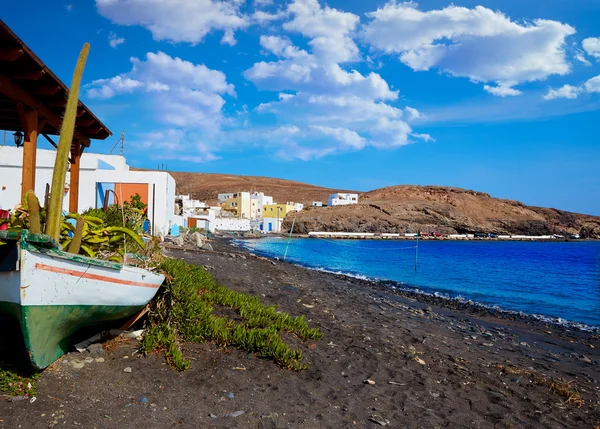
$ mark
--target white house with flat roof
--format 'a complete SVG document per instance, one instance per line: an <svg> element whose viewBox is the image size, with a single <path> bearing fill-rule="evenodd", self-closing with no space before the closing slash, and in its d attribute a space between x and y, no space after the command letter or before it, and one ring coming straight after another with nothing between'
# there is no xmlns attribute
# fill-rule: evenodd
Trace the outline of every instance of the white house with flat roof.
<svg viewBox="0 0 600 429"><path fill-rule="evenodd" d="M81 158L78 203L79 211L82 212L90 208L102 208L105 203L110 204L129 200L136 193L140 195L142 201L148 205L147 215L154 234L167 234L172 224L183 225L183 217L175 215L175 181L171 175L162 171L130 171L125 158L118 155L107 155L84 152ZM0 209L12 209L20 203L23 149L10 146L1 146L0 151ZM35 193L43 205L47 184L51 184L56 153L54 150L38 149L36 155L36 172ZM63 209L68 212L70 185L69 172L63 188L65 196Z"/></svg>
<svg viewBox="0 0 600 429"><path fill-rule="evenodd" d="M343 205L358 204L358 194L344 193L335 193L329 195L328 202L328 206L336 206Z"/></svg>

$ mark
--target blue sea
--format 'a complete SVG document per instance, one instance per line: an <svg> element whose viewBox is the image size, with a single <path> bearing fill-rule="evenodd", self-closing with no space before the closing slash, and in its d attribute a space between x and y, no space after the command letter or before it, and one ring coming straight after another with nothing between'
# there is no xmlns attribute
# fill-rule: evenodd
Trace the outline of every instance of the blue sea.
<svg viewBox="0 0 600 429"><path fill-rule="evenodd" d="M313 238L291 240L288 247L286 238L264 238L257 240L236 240L237 244L264 256L283 258L287 246L287 261L307 267L374 279L397 281L407 288L414 288L424 292L442 294L453 298L460 297L503 309L556 318L600 327L600 242L518 242L496 241L419 241L417 256L415 241L361 240L329 240ZM415 258L418 266L415 272Z"/></svg>

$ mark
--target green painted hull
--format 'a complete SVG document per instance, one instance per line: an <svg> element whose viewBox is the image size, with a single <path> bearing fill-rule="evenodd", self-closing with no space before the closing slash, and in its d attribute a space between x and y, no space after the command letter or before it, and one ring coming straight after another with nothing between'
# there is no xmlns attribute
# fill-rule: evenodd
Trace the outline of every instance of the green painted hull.
<svg viewBox="0 0 600 429"><path fill-rule="evenodd" d="M140 307L118 306L26 306L22 307L17 304L0 302L0 313L17 320L21 327L23 338L32 366L37 369L43 369L66 353L72 343L73 335L85 328L100 324L123 319L140 310Z"/></svg>
<svg viewBox="0 0 600 429"><path fill-rule="evenodd" d="M38 369L43 369L67 352L70 345L72 336L82 329L95 325L125 318L138 311L141 307L113 306L26 306L21 308L21 317L20 322L26 347L28 351L32 365Z"/></svg>

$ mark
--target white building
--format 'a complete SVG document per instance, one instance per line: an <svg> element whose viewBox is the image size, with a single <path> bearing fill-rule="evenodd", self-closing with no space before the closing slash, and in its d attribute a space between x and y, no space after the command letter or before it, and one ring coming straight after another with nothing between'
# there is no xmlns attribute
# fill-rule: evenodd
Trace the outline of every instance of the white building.
<svg viewBox="0 0 600 429"><path fill-rule="evenodd" d="M320 201L313 201L311 205L313 207L322 207L323 205L324 204Z"/></svg>
<svg viewBox="0 0 600 429"><path fill-rule="evenodd" d="M219 193L218 196L218 203L220 204L224 203L229 199L234 197L235 193Z"/></svg>
<svg viewBox="0 0 600 429"><path fill-rule="evenodd" d="M263 206L269 204L273 204L273 196L267 196L262 192L254 192L250 194L251 208L250 212L252 217L250 218L261 219L263 215Z"/></svg>
<svg viewBox="0 0 600 429"><path fill-rule="evenodd" d="M193 211L197 209L207 209L209 206L205 203L201 201L192 199L189 194L187 195L178 195L174 198L181 201L184 213Z"/></svg>
<svg viewBox="0 0 600 429"><path fill-rule="evenodd" d="M304 204L300 203L296 203L290 202L292 203L287 203L294 206L296 211L298 212L303 210L304 206Z"/></svg>
<svg viewBox="0 0 600 429"><path fill-rule="evenodd" d="M336 193L334 194L330 194L328 200L328 206L346 205L353 204L358 204L358 194L342 193Z"/></svg>
<svg viewBox="0 0 600 429"><path fill-rule="evenodd" d="M172 224L183 225L183 217L175 215L175 180L167 172L157 171L130 171L125 158L118 155L104 155L84 152L81 158L78 204L79 211L82 212L90 208L102 208L108 195L108 204L128 200L137 193L148 206L148 218L155 234L167 234ZM11 209L20 203L23 149L4 145L0 150L0 208ZM47 184L51 184L56 153L54 150L38 149L36 155L36 179L35 192L41 202L44 200ZM65 194L63 209L68 212L69 196L69 172L64 187Z"/></svg>

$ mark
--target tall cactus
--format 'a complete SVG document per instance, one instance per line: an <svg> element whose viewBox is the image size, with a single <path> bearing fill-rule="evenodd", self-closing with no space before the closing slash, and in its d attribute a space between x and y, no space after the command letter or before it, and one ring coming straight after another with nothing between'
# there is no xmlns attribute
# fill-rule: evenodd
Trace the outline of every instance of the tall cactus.
<svg viewBox="0 0 600 429"><path fill-rule="evenodd" d="M46 229L46 234L58 240L60 233L60 225L62 218L62 209L64 196L63 192L66 176L68 160L74 133L75 123L76 119L80 85L90 45L85 43L80 53L73 76L61 128L54 169Z"/></svg>
<svg viewBox="0 0 600 429"><path fill-rule="evenodd" d="M71 242L67 250L69 253L78 254L80 251L82 240L85 222L83 216L78 216L76 220L76 225L74 234Z"/></svg>
<svg viewBox="0 0 600 429"><path fill-rule="evenodd" d="M35 194L33 190L28 190L25 195L25 202L27 203L29 218L29 231L34 234L41 234L41 229L40 208L39 201Z"/></svg>

